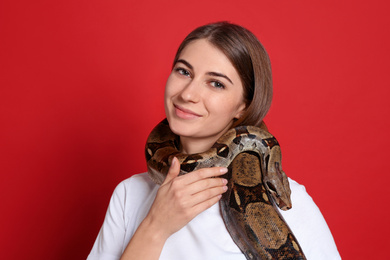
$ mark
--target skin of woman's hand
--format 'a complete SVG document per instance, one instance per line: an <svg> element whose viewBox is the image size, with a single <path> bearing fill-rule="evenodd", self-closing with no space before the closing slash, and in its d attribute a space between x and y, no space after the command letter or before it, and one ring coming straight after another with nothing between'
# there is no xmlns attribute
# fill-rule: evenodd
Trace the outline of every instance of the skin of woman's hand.
<svg viewBox="0 0 390 260"><path fill-rule="evenodd" d="M137 229L122 255L121 260L131 260L136 259L151 260L155 260L159 259L162 249L168 237L183 227L196 216L219 201L222 195L227 189L227 180L217 177L226 173L227 169L222 167L204 168L178 177L180 170L180 165L178 159L174 158L166 178L157 193L154 201L148 214Z"/></svg>
<svg viewBox="0 0 390 260"><path fill-rule="evenodd" d="M227 189L227 180L222 178L217 177L227 172L227 168L221 167L204 168L184 175L178 176L180 171L180 165L178 159L174 158L166 178L158 190L155 200L145 220L150 221L156 232L160 234L162 239L166 239L171 235L183 227L196 216L213 205L218 202L222 195Z"/></svg>

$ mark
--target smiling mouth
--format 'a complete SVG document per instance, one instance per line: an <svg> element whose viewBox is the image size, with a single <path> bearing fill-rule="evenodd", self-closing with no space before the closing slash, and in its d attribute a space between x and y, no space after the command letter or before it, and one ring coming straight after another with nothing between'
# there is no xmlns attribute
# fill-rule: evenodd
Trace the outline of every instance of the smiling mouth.
<svg viewBox="0 0 390 260"><path fill-rule="evenodd" d="M176 105L174 105L175 111L176 116L183 119L192 119L201 117L201 115L197 114L196 113L192 111Z"/></svg>

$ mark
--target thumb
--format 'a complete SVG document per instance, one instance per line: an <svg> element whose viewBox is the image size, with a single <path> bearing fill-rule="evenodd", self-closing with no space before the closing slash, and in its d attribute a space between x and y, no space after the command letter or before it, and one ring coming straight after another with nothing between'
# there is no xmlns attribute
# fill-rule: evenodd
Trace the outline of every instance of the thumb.
<svg viewBox="0 0 390 260"><path fill-rule="evenodd" d="M169 169L166 177L163 183L161 184L163 185L169 182L178 176L180 172L180 164L177 158L175 156L172 161L171 165Z"/></svg>

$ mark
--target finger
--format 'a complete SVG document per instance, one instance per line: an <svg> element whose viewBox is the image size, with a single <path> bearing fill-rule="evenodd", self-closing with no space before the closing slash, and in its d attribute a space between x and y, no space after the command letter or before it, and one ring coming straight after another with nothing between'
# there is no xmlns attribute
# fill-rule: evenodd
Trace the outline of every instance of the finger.
<svg viewBox="0 0 390 260"><path fill-rule="evenodd" d="M161 184L163 185L170 182L171 181L179 175L180 171L180 164L177 158L175 156L172 161L171 165L169 169L166 177L163 183Z"/></svg>
<svg viewBox="0 0 390 260"><path fill-rule="evenodd" d="M214 197L221 195L225 192L227 191L227 186L219 186L221 187L216 187L204 190L192 195L191 200L192 205L196 205L204 202Z"/></svg>
<svg viewBox="0 0 390 260"><path fill-rule="evenodd" d="M221 187L219 188L226 186L226 185L228 182L226 179L222 178L206 178L187 185L187 189L189 194L195 194L212 188Z"/></svg>
<svg viewBox="0 0 390 260"><path fill-rule="evenodd" d="M213 205L215 202L213 201L218 201L217 197L221 196L223 193L227 191L227 186L223 186L221 187L217 187L201 191L187 198L185 202L185 208L191 208L191 211L194 212L194 209L197 213L198 208L202 208L204 210L209 207ZM214 202L212 204L210 200ZM198 205L203 205L204 206L200 206Z"/></svg>
<svg viewBox="0 0 390 260"><path fill-rule="evenodd" d="M190 184L198 181L204 179L213 177L217 177L222 175L226 173L229 170L225 167L212 167L210 168L203 168L189 173L185 175L186 180L186 184Z"/></svg>
<svg viewBox="0 0 390 260"><path fill-rule="evenodd" d="M192 208L193 212L193 213L195 216L206 210L218 202L222 197L222 195L218 195L213 197L212 197L197 204Z"/></svg>

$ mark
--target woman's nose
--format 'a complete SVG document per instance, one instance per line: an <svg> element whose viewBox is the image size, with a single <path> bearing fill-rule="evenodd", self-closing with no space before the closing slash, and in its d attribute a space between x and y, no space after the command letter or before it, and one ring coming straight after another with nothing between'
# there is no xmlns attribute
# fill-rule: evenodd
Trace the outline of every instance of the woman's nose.
<svg viewBox="0 0 390 260"><path fill-rule="evenodd" d="M201 93L201 85L200 81L196 80L197 79L193 79L185 85L180 94L181 98L185 101L187 102L191 102L195 103L199 102Z"/></svg>

